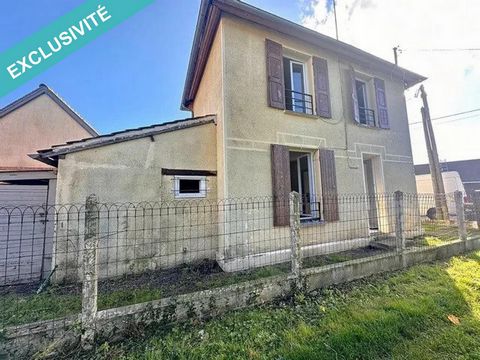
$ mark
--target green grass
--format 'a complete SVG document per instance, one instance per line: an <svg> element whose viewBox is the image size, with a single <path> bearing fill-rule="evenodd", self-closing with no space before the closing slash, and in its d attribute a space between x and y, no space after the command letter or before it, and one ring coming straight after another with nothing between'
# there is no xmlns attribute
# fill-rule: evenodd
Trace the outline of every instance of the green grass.
<svg viewBox="0 0 480 360"><path fill-rule="evenodd" d="M458 240L459 239L457 226L454 224L446 224L439 221L423 222L422 225L425 234L413 240L413 246L439 246L446 243ZM471 228L467 228L467 236L469 239L474 238L480 236L480 231L476 229Z"/></svg>
<svg viewBox="0 0 480 360"><path fill-rule="evenodd" d="M289 263L284 263L235 274L218 272L209 275L187 266L178 270L179 277L169 283L158 280L158 275L154 273L144 277L139 281L135 278L131 278L125 282L124 278L114 280L105 290L100 286L98 305L100 310L110 308L144 302L174 295L234 284L249 280L253 280L286 273L289 269ZM52 319L78 314L81 308L80 288L75 291L67 291L58 287L52 286L45 292L39 295L11 295L0 295L0 327L24 324L36 321ZM437 246L458 238L456 227L432 222L424 224L425 236L418 240L425 246ZM322 266L351 260L370 255L359 252L347 252L307 258L303 262L304 268ZM479 230L469 230L471 236L480 234Z"/></svg>
<svg viewBox="0 0 480 360"><path fill-rule="evenodd" d="M354 282L339 288L329 288L307 297L300 295L292 302L239 311L205 323L192 323L168 329L143 334L140 339L127 339L121 344L105 344L99 347L95 355L89 353L88 358L133 360L142 359L391 359L480 359L480 251L469 255L456 257L447 262L415 266L405 271ZM458 317L460 324L456 325L448 319L449 314Z"/></svg>
<svg viewBox="0 0 480 360"><path fill-rule="evenodd" d="M259 279L286 273L289 269L289 263L256 269L252 271L233 274L220 272L214 273L208 276L191 270L187 267L179 270L178 278L173 281L163 283L156 278L156 273L152 273L150 277L137 278L133 277L118 278L109 283L107 289L99 288L98 309L100 310L150 301L173 295L240 283L244 281ZM67 289L57 286L51 286L45 292L38 295L34 294L6 294L0 295L0 327L25 324L37 321L54 319L81 313L81 288Z"/></svg>

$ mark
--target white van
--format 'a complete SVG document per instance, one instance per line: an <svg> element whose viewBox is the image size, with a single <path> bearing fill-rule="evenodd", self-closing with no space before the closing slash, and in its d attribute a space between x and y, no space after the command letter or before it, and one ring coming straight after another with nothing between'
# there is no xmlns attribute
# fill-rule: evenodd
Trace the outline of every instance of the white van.
<svg viewBox="0 0 480 360"><path fill-rule="evenodd" d="M461 191L465 197L466 193L459 173L455 171L448 171L446 172L442 172L442 176L444 184L448 211L450 215L456 215L456 208L454 198L454 191ZM435 204L433 196L433 189L432 179L430 174L426 174L424 175L416 175L417 192L422 200L420 204L420 211L422 216L426 216L428 209L435 208ZM427 194L432 196L421 197L422 194Z"/></svg>

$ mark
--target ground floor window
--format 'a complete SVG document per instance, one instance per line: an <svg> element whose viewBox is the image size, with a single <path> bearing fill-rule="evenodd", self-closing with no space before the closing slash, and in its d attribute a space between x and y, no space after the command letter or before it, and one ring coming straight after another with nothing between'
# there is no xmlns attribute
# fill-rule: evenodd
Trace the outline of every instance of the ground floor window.
<svg viewBox="0 0 480 360"><path fill-rule="evenodd" d="M301 198L301 219L305 221L310 220L316 220L320 219L320 203L315 193L313 170L312 154L307 152L289 151L290 169L290 174L291 190L299 193Z"/></svg>
<svg viewBox="0 0 480 360"><path fill-rule="evenodd" d="M174 181L174 188L175 198L193 198L206 197L206 177L202 176L175 176Z"/></svg>

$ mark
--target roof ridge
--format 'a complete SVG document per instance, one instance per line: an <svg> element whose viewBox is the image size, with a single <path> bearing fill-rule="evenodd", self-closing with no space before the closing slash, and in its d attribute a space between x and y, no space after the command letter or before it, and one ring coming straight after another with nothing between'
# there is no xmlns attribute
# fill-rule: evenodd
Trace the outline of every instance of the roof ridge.
<svg viewBox="0 0 480 360"><path fill-rule="evenodd" d="M2 108L0 108L0 119L15 110L33 100L44 94L48 95L55 102L86 130L93 136L97 136L98 132L74 109L57 93L52 89L45 84L41 83L38 88L15 100L9 104Z"/></svg>

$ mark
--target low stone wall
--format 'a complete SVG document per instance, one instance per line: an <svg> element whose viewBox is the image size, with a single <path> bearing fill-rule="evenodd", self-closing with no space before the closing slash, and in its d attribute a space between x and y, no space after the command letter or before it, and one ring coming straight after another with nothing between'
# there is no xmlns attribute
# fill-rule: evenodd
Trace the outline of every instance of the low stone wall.
<svg viewBox="0 0 480 360"><path fill-rule="evenodd" d="M291 275L282 275L209 290L171 297L149 302L100 311L97 314L96 332L100 340L111 341L120 340L123 333L136 326L143 326L153 323L166 324L194 318L203 319L210 318L229 311L271 302L276 299L290 296L300 287L307 292L331 285L343 283L380 273L398 270L415 264L443 259L470 251L480 249L480 238L464 242L460 240L436 247L417 249L410 249L402 253L390 253L321 267L302 270L300 280ZM55 357L55 348L74 346L79 343L81 332L80 317L75 317L45 321L5 329L1 332L0 359L4 353L10 359L30 358L34 350Z"/></svg>

